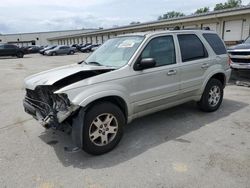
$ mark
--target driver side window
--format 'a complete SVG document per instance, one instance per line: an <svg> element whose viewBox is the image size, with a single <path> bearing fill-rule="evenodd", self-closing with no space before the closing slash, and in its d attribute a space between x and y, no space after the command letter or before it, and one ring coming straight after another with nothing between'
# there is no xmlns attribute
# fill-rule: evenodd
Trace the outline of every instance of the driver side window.
<svg viewBox="0 0 250 188"><path fill-rule="evenodd" d="M174 41L172 36L162 36L153 39L149 42L143 51L141 55L141 59L146 58L153 58L156 62L156 67L161 66L173 64L177 63L176 62L176 57L175 50Z"/></svg>

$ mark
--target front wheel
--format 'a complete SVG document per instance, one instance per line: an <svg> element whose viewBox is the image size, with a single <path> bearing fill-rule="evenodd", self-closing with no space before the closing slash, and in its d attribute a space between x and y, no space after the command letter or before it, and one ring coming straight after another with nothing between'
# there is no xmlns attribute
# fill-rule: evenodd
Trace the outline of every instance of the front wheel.
<svg viewBox="0 0 250 188"><path fill-rule="evenodd" d="M118 144L122 137L123 133L123 128L125 124L125 119L124 115L119 107L112 103L108 102L103 102L97 104L93 106L88 110L86 114L85 119L83 130L83 150L90 154L94 155L98 155L103 154L111 150Z"/></svg>
<svg viewBox="0 0 250 188"><path fill-rule="evenodd" d="M212 112L217 110L220 106L222 102L223 98L223 94L224 94L223 90L223 86L221 82L222 81L220 81L216 79L212 78L207 84L202 96L201 100L198 103L199 106L202 111L208 112Z"/></svg>

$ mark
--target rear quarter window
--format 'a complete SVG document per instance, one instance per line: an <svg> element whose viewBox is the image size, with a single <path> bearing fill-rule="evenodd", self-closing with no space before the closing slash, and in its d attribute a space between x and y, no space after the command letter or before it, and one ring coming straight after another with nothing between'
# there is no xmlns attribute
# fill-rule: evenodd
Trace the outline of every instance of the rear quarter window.
<svg viewBox="0 0 250 188"><path fill-rule="evenodd" d="M225 54L227 53L226 49L222 41L218 35L217 34L209 33L204 33L203 36L209 44L213 50L216 54L216 55L220 55Z"/></svg>

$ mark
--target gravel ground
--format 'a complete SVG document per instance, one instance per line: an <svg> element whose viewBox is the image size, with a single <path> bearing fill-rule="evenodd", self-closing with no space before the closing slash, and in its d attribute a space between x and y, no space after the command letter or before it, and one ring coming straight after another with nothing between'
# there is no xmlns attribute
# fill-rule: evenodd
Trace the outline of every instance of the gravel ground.
<svg viewBox="0 0 250 188"><path fill-rule="evenodd" d="M45 70L63 65L77 62L85 58L87 54L78 54L70 56L46 57L38 55L27 55L24 59L8 58L0 58L1 79L0 93L0 187L38 187L42 188L63 187L85 187L96 188L129 187L156 188L169 187L188 188L200 187L204 188L209 187L227 188L229 187L242 188L250 187L250 89L246 86L235 86L236 81L249 82L248 73L244 73L243 79L239 73L233 73L232 79L225 91L224 101L221 108L216 113L203 113L197 109L196 105L192 102L139 119L130 124L126 127L124 137L116 149L111 152L101 156L90 156L82 151L75 153L66 153L63 147L72 145L70 137L62 133L44 129L39 124L23 111L22 102L24 96L23 79L27 76Z"/></svg>

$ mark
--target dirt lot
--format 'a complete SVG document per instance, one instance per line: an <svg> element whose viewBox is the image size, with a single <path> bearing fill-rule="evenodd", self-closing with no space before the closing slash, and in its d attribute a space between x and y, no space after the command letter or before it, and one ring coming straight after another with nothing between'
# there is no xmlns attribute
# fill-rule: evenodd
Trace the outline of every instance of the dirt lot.
<svg viewBox="0 0 250 188"><path fill-rule="evenodd" d="M43 57L39 55L27 55L24 59L6 58L0 58L0 97L0 187L39 187L43 188L60 187L83 187L100 188L105 187L109 188L116 187L140 187L145 188L180 187L216 187L220 188L227 187L250 187L250 88L242 86L233 85L238 79L239 73L234 73L232 81L225 90L225 97L222 107L216 112L208 114L199 111L192 102L139 119L127 126L123 139L116 149L105 155L94 157L81 151L76 153L66 153L63 148L72 144L70 138L62 133L44 129L28 115L23 112L22 101L24 96L23 79L28 75L63 65L74 63L82 59L87 55L77 54L72 56L50 57ZM245 77L243 81L249 81Z"/></svg>

